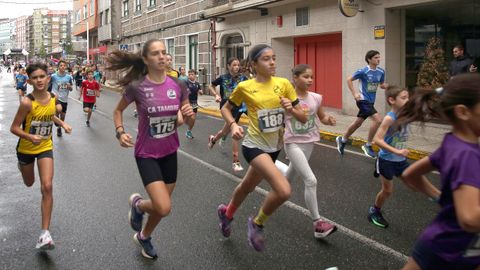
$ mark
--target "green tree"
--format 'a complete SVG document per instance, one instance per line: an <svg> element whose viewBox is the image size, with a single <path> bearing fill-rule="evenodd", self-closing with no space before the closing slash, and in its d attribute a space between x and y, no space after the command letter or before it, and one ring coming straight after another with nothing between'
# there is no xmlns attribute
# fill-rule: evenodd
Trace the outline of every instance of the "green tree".
<svg viewBox="0 0 480 270"><path fill-rule="evenodd" d="M72 37L67 37L67 39L65 41L65 53L68 55L72 55L74 51L73 50L73 44L71 38Z"/></svg>
<svg viewBox="0 0 480 270"><path fill-rule="evenodd" d="M444 51L441 47L440 39L436 37L433 37L427 41L425 52L424 61L420 68L419 72L417 76L417 86L421 87L434 89L442 86L448 81L449 77L448 71L444 55L445 55Z"/></svg>
<svg viewBox="0 0 480 270"><path fill-rule="evenodd" d="M41 44L41 46L39 50L38 55L40 58L45 59L47 55L46 52L46 50L43 44Z"/></svg>

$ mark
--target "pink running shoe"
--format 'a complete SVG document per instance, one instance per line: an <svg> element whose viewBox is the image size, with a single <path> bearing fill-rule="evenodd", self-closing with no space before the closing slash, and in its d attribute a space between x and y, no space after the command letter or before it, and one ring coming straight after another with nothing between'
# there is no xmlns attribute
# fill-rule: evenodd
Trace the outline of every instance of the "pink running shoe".
<svg viewBox="0 0 480 270"><path fill-rule="evenodd" d="M228 219L228 217L226 215L227 206L223 204L222 204L218 206L217 210L218 216L220 220L219 226L223 236L225 237L229 237L231 233L231 225L230 225L233 220L234 219Z"/></svg>
<svg viewBox="0 0 480 270"><path fill-rule="evenodd" d="M317 238L323 238L331 234L337 230L336 226L325 221L319 220L313 223L314 229L314 237Z"/></svg>

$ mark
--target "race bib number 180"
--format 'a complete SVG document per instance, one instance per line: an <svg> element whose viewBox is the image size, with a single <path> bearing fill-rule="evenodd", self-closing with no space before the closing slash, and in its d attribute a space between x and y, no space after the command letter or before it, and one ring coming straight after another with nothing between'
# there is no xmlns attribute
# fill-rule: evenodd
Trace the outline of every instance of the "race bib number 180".
<svg viewBox="0 0 480 270"><path fill-rule="evenodd" d="M49 122L33 121L32 120L30 128L29 133L33 135L38 135L42 136L42 139L48 139L52 133L52 129L53 123L52 121Z"/></svg>
<svg viewBox="0 0 480 270"><path fill-rule="evenodd" d="M175 116L153 117L150 118L150 129L149 127L150 136L154 138L163 138L168 136L174 133L176 129L176 125L177 117L175 114Z"/></svg>
<svg viewBox="0 0 480 270"><path fill-rule="evenodd" d="M277 108L275 109L265 109L257 111L258 119L259 123L259 127L261 131L266 133L278 131L283 125L284 121L284 109L282 108Z"/></svg>

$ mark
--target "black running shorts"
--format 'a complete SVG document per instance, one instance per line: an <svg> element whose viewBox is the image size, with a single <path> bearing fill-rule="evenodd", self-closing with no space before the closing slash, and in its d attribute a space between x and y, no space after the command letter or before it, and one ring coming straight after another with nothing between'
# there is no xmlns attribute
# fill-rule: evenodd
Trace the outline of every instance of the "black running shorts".
<svg viewBox="0 0 480 270"><path fill-rule="evenodd" d="M359 109L357 116L358 117L365 119L377 113L376 109L374 108L374 104L366 100L358 100L360 101L356 101L356 104Z"/></svg>
<svg viewBox="0 0 480 270"><path fill-rule="evenodd" d="M68 112L67 111L67 109L68 103L62 102L58 100L56 100L56 104L58 105L59 103L62 107L62 110L60 110L64 113Z"/></svg>
<svg viewBox="0 0 480 270"><path fill-rule="evenodd" d="M273 153L268 153L258 148L250 148L242 145L242 152L244 157L249 164L252 160L253 160L258 156L262 154L268 154L271 158L273 162L275 162L279 155L280 151L272 152Z"/></svg>
<svg viewBox="0 0 480 270"><path fill-rule="evenodd" d="M136 157L136 161L139 172L145 187L150 183L158 181L162 181L166 184L171 184L176 183L177 177L177 151L164 157L156 159L154 158L146 158Z"/></svg>
<svg viewBox="0 0 480 270"><path fill-rule="evenodd" d="M17 152L17 158L20 165L27 165L33 163L35 160L36 159L38 160L44 158L52 158L53 160L53 151L51 150L50 150L37 154L25 154Z"/></svg>

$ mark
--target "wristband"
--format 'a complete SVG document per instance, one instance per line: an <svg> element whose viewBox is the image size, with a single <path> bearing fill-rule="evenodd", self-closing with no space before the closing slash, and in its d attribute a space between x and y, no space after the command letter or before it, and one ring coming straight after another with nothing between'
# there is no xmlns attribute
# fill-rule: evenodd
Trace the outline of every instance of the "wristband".
<svg viewBox="0 0 480 270"><path fill-rule="evenodd" d="M231 130L231 125L237 122L235 121L233 121L229 123L229 127Z"/></svg>
<svg viewBox="0 0 480 270"><path fill-rule="evenodd" d="M116 127L115 130L116 132L120 127L123 128L123 125L120 125Z"/></svg>

